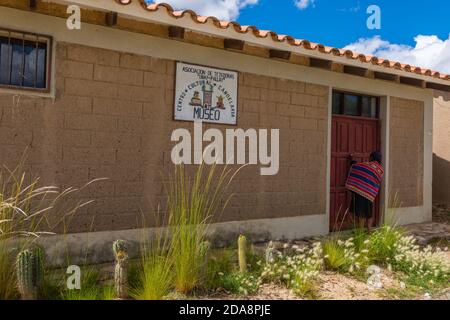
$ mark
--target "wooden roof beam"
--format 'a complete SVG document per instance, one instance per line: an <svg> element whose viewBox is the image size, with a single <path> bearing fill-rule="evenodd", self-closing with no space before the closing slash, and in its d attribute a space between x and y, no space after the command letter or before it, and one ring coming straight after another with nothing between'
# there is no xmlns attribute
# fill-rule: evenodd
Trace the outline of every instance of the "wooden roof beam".
<svg viewBox="0 0 450 320"><path fill-rule="evenodd" d="M179 39L184 39L185 33L185 28L176 26L169 26L168 31L168 35L170 38Z"/></svg>
<svg viewBox="0 0 450 320"><path fill-rule="evenodd" d="M105 16L105 23L106 25L111 27L112 26L117 26L118 16L117 12L107 12Z"/></svg>
<svg viewBox="0 0 450 320"><path fill-rule="evenodd" d="M225 49L242 51L244 48L245 42L241 40L226 38L228 39L224 39L224 47Z"/></svg>
<svg viewBox="0 0 450 320"><path fill-rule="evenodd" d="M269 57L272 58L284 60L290 60L291 52L289 51L280 50L270 49L269 52Z"/></svg>

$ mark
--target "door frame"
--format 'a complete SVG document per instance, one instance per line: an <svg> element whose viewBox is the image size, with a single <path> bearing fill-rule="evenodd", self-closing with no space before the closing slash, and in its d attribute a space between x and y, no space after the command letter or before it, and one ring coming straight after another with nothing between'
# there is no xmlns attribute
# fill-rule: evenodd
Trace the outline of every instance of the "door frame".
<svg viewBox="0 0 450 320"><path fill-rule="evenodd" d="M380 150L382 154L383 160L384 175L379 196L379 217L378 225L382 224L386 221L386 217L388 209L388 204L391 199L388 199L389 191L389 157L390 111L390 96L388 95L383 96L378 94L374 94L369 92L351 91L341 88L329 86L328 113L327 151L326 201L326 206L325 223L326 233L330 233L330 214L331 172L331 152L332 130L332 105L333 91L345 92L379 97L379 109L378 113L380 124Z"/></svg>

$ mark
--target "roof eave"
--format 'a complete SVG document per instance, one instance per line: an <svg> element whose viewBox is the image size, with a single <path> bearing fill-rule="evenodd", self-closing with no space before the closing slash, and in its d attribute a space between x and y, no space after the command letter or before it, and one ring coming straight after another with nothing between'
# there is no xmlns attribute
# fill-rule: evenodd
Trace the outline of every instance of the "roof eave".
<svg viewBox="0 0 450 320"><path fill-rule="evenodd" d="M292 45L285 41L279 41L275 40L269 35L266 37L258 37L253 34L251 30L244 33L238 32L230 25L225 28L218 28L213 18L209 18L203 23L199 23L194 21L190 14L186 14L181 17L173 18L166 9L161 9L154 11L150 14L144 9L144 5L140 0L131 1L126 5L110 0L98 0L94 1L88 0L49 0L52 2L70 5L74 4L84 8L106 12L115 12L124 17L141 21L181 27L192 31L210 35L218 38L233 39L244 41L249 44L266 48L292 52L293 53L311 58L326 60L343 65L356 67L365 69L375 72L386 73L398 76L424 81L424 89L427 83L432 83L444 86L450 86L450 81L436 77L407 71L361 61L358 59L350 59L345 56L339 56L331 54L325 54L316 50L307 49L303 46Z"/></svg>

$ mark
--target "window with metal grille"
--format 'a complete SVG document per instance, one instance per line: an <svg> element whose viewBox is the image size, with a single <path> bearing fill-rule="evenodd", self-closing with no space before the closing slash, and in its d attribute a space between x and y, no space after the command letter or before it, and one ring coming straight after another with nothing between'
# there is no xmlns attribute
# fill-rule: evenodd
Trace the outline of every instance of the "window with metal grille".
<svg viewBox="0 0 450 320"><path fill-rule="evenodd" d="M0 87L45 91L49 90L49 72L50 60L51 38L45 36L2 29L0 29Z"/></svg>

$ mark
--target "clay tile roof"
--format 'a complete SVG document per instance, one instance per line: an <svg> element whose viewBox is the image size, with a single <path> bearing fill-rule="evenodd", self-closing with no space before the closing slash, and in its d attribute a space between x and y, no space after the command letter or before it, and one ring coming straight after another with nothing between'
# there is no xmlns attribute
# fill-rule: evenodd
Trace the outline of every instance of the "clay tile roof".
<svg viewBox="0 0 450 320"><path fill-rule="evenodd" d="M367 55L355 53L349 50L325 46L321 44L311 42L307 40L297 39L287 35L281 35L269 30L260 30L254 26L241 26L238 22L222 21L215 17L209 17L197 15L194 11L190 10L176 11L168 4L164 3L154 3L148 4L143 0L112 0L123 5L127 5L134 1L139 1L144 9L150 12L154 12L160 10L166 10L167 14L172 17L177 19L189 15L193 21L200 24L204 24L210 21L218 28L223 29L227 29L231 26L237 32L243 34L251 33L258 38L265 38L269 37L278 42L285 42L293 46L298 46L310 50L315 50L324 54L331 54L335 56L340 56L359 61L402 71L407 72L413 72L417 74L428 76L443 80L450 80L450 75L445 74L435 71L405 64L398 62Z"/></svg>

